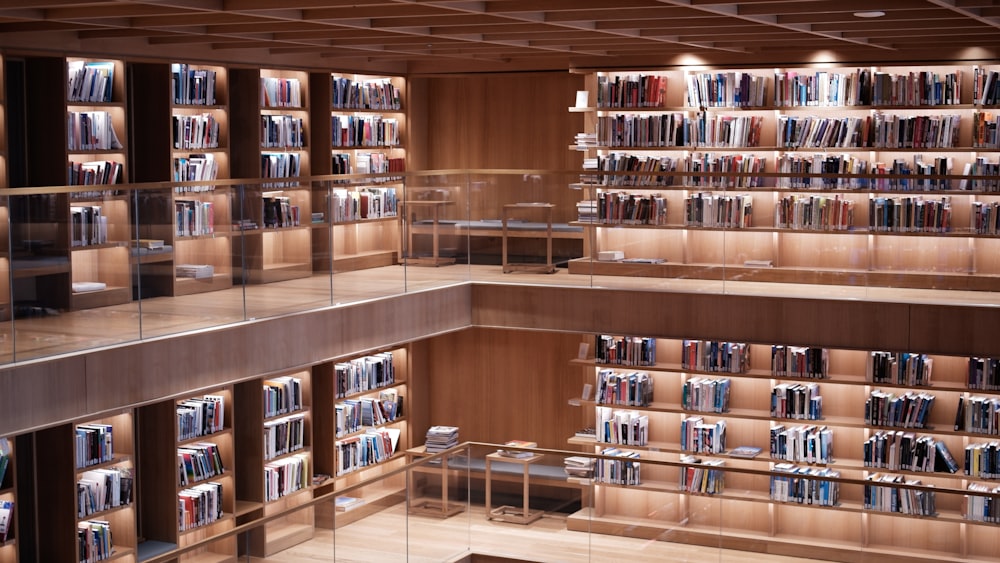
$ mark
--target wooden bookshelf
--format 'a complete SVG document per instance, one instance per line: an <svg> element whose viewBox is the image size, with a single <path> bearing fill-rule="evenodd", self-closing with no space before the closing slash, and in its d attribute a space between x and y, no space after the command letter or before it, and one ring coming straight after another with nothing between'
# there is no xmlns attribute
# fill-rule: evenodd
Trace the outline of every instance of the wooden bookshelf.
<svg viewBox="0 0 1000 563"><path fill-rule="evenodd" d="M569 108L583 117L585 131L599 138L570 146L606 166L634 157L664 176L584 177L582 197L610 210L609 199L655 197L666 205L660 220L617 220L609 211L594 220L576 222L586 230L584 257L570 262L570 272L580 274L992 291L1000 286L1000 265L993 259L998 242L993 230L976 230L973 204L996 204L997 183L978 184L974 181L919 179L930 174L973 175L986 163L996 168L1000 147L979 142L973 132L976 116L995 109L974 104L973 65L922 67L812 68L717 70L708 71L666 70L585 73L590 106ZM871 215L883 199L921 199L921 205L947 200L948 227L881 228ZM739 196L753 201L745 226L703 223L687 211L701 194L727 200ZM785 223L778 212L782 205L808 204L831 209L833 205L852 206L851 216L836 224ZM617 106L605 99L616 81L637 83L636 92L658 79L666 85L661 99L626 99ZM632 122L635 127L653 120L671 131L653 140L616 135L615 123ZM865 136L865 132L916 117L913 141ZM919 80L921 71L938 78L942 97L935 99L912 99L932 90ZM932 138L921 138L921 123L946 123ZM837 174L871 174L877 170L896 178L848 179ZM622 251L625 260L598 261L600 251ZM670 172L741 172L743 176L700 176ZM798 172L828 174L824 179L795 177ZM753 99L739 99L739 95L761 88L763 93ZM817 135L796 137L796 127ZM758 172L786 174L771 177L753 176Z"/></svg>
<svg viewBox="0 0 1000 563"><path fill-rule="evenodd" d="M895 552L924 562L933 553L945 560L983 560L1000 536L1000 529L966 519L963 513L963 493L972 482L993 485L990 479L964 474L966 448L993 438L954 427L960 398L967 404L970 396L996 397L1000 392L971 389L967 383L968 357L924 355L933 365L930 385L910 385L874 380L872 350L827 349L829 367L825 377L813 378L771 371L772 346L748 343L749 365L741 372L711 371L684 366L681 340L657 339L654 365L600 365L592 359L574 359L570 364L582 367L583 381L599 389L600 371L647 374L653 389L652 402L644 406L609 405L596 396L589 399L574 398L569 401L580 408L580 425L595 426L595 405L648 416L648 443L640 446L596 441L592 438L570 438L568 444L596 453L608 447L640 453L640 460L682 461L684 455L724 461L724 467L749 470L725 473L725 492L709 496L677 489L680 466L642 465L642 483L630 487L595 482L594 505L569 518L568 529L705 544L711 534L721 545L746 550L805 556L801 546L808 545L814 557L838 561L855 561L864 551ZM863 444L880 431L898 431L942 442L960 466L956 473L877 467L866 463ZM834 470L847 482L841 484L836 506L814 506L771 499L769 474L780 463ZM876 474L902 475L938 489L936 515L924 517L878 511L864 506L866 478ZM891 391L898 396L910 391L935 396L925 428L878 426L866 422L865 401L874 390ZM789 429L801 426L829 429L832 437L833 459L816 460L771 455L772 432L780 426ZM813 420L782 418L771 413L771 390L779 383L817 384L822 401L822 417ZM681 419L699 415L708 423L727 420L725 448L715 454L682 450ZM730 381L729 406L722 412L708 412L684 405L685 381L726 378ZM728 455L736 446L757 446L761 453L749 460ZM949 538L945 541L924 541L916 538Z"/></svg>
<svg viewBox="0 0 1000 563"><path fill-rule="evenodd" d="M312 499L312 474L315 455L312 450L313 414L311 407L313 400L313 384L310 371L304 370L238 383L233 387L239 423L234 432L236 457L240 460L240 469L236 475L236 510L244 514L251 514L262 508L259 514L268 516L302 504ZM267 557L313 537L315 528L314 508L306 508L248 532L246 541L238 540L239 553L242 557L244 546L250 556ZM283 450L269 451L267 435L261 438L266 426L301 416L301 444L294 440ZM277 412L265 413L265 386L282 377L296 384L302 393L297 400L290 400ZM268 466L301 460L301 465L289 465L287 471L300 471L301 481L292 489L274 488L269 499L267 495Z"/></svg>
<svg viewBox="0 0 1000 563"><path fill-rule="evenodd" d="M312 274L310 251L311 239L311 187L295 179L311 173L309 147L311 126L309 120L309 73L288 70L233 68L229 71L231 124L231 173L238 178L262 178L261 182L232 188L230 208L233 222L233 278L235 283L264 283L306 277ZM265 124L273 134L269 139L264 136Z"/></svg>
<svg viewBox="0 0 1000 563"><path fill-rule="evenodd" d="M133 154L136 181L148 182L191 182L230 178L229 123L229 85L227 67L176 62L172 63L131 63L133 99L130 106L135 127L145 133L135 138ZM224 289L232 286L231 196L229 186L201 185L141 192L137 222L139 238L152 240L133 249L133 260L137 262L136 285L142 294L176 296Z"/></svg>
<svg viewBox="0 0 1000 563"><path fill-rule="evenodd" d="M397 204L403 197L402 179L386 174L405 171L406 149L406 79L400 76L380 76L338 73L315 73L310 75L311 121L314 125L310 139L314 152L312 172L317 175L340 174L378 174L382 176L319 184L313 187L312 211L317 215L311 220L313 267L316 272L341 272L395 264L399 262L400 224ZM371 137L352 135L360 124L363 131L366 124L374 132Z"/></svg>
<svg viewBox="0 0 1000 563"><path fill-rule="evenodd" d="M131 411L74 424L65 424L39 431L35 434L36 468L39 485L36 490L38 511L47 515L45 530L39 537L38 553L41 560L76 560L79 553L77 527L91 520L107 522L112 536L112 551L100 560L131 562L137 561L136 545L137 541L134 480L132 502L79 517L77 482L90 470L118 470L135 478L133 426L133 415ZM78 447L78 434L91 425L105 426L111 430L111 452L104 451L104 457L97 456L95 450L87 451Z"/></svg>
<svg viewBox="0 0 1000 563"><path fill-rule="evenodd" d="M30 57L25 59L23 81L32 94L25 107L27 138L23 178L27 186L58 186L72 184L94 184L91 191L34 196L13 199L12 244L15 254L16 300L54 309L81 309L125 303L131 300L130 284L128 192L101 188L103 184L128 182L129 149L125 67L124 61L49 57ZM66 90L69 76L77 76L81 66L102 68L83 81L95 84L102 80L109 97L74 95ZM82 236L77 229L80 208L98 212L107 224L89 223L89 232ZM86 168L94 163L105 163L107 170L87 179L76 178L70 170L75 166ZM78 291L80 283L93 284L84 291ZM68 167L53 166L58 162L66 163ZM53 136L52 131L64 132Z"/></svg>
<svg viewBox="0 0 1000 563"><path fill-rule="evenodd" d="M399 347L365 356L349 357L313 366L313 378L317 399L335 406L330 409L317 409L315 413L316 421L314 428L316 473L331 476L328 481L316 487L316 494L320 495L375 478L388 471L398 468L405 463L404 453L410 442L410 431L407 416L409 409L410 391L408 387L409 347ZM316 510L316 526L333 529L344 525L405 499L405 475L382 479L374 485L355 490L351 495L361 498L365 504L346 511L337 511L332 503L320 504ZM364 440L366 432L383 430L396 435L396 448L384 459L364 465L345 463L338 445L345 441ZM349 412L345 402L355 403L356 408L361 408L360 402L367 400L374 402L372 409L379 408L378 402L391 396L395 397L400 408L393 419L387 416L385 421L371 425L360 419L357 427L341 427L343 418L337 414ZM370 384L345 388L344 383L350 373L360 377L364 373L373 374ZM391 365L392 375L390 380L385 368ZM376 373L382 374L379 379L374 379Z"/></svg>
<svg viewBox="0 0 1000 563"><path fill-rule="evenodd" d="M234 441L233 388L228 386L223 388L180 399L163 401L142 407L138 411L138 444L140 455L138 490L141 500L138 526L145 541L139 545L140 554L155 547L183 547L232 529L235 523L236 474L237 470ZM194 523L182 527L178 512L178 500L183 491L205 483L220 484L222 489L222 516L200 524ZM224 471L203 479L190 478L187 484L180 483L178 467L181 451L201 444L211 444L217 447ZM184 555L180 561L236 561L236 537L229 537ZM202 405L205 397L221 398L224 416L213 426L206 421L200 429L188 425L195 416L189 405ZM186 431L181 435L181 412L192 412L184 427ZM201 410L202 421L207 419L208 406Z"/></svg>

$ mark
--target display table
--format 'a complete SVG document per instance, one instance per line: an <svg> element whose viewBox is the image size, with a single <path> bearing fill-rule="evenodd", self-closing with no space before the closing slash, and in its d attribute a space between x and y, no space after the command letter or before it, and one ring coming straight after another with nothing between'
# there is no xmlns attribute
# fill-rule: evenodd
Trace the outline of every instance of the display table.
<svg viewBox="0 0 1000 563"><path fill-rule="evenodd" d="M439 458L441 462L440 468L426 465L415 470L431 472L438 470L441 480L441 498L420 498L411 500L407 511L411 514L445 518L461 513L465 510L465 504L449 502L448 471L448 455ZM405 450L407 465L415 460L434 455L427 452L425 445Z"/></svg>
<svg viewBox="0 0 1000 563"><path fill-rule="evenodd" d="M456 202L448 200L405 200L404 204L409 221L407 222L408 238L407 255L404 260L406 264L440 266L454 263L456 259L449 257L441 257L439 240L440 232L440 221L443 208ZM413 233L412 226L416 221L416 215L418 210L431 209L432 243L432 257L418 257L413 255Z"/></svg>
<svg viewBox="0 0 1000 563"><path fill-rule="evenodd" d="M502 273L509 273L515 271L535 271L543 273L555 273L556 269L552 259L552 224L552 211L555 205L550 203L513 203L515 204L504 204L501 217L502 227ZM508 222L514 217L511 217L524 211L541 210L546 229L545 233L546 243L546 264L518 263L510 263L508 259Z"/></svg>
<svg viewBox="0 0 1000 563"><path fill-rule="evenodd" d="M538 454L525 458L514 458L501 455L497 453L492 453L485 456L485 503L487 520L494 520L522 524L528 524L542 517L543 511L531 511L529 505L529 487L530 483L529 470L530 465L542 459L545 454ZM498 462L522 465L523 471L522 508L504 505L493 509L492 502L492 464Z"/></svg>

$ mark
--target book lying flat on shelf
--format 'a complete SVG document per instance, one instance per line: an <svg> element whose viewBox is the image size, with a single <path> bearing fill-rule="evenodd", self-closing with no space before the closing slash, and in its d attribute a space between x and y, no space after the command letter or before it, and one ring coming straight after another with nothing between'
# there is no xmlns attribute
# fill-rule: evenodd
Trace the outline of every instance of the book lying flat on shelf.
<svg viewBox="0 0 1000 563"><path fill-rule="evenodd" d="M575 432L575 437L590 438L596 438L596 429L592 427L587 427L589 428L584 428L579 430Z"/></svg>
<svg viewBox="0 0 1000 563"><path fill-rule="evenodd" d="M212 278L214 275L214 266L206 264L199 265L193 264L179 264L176 268L176 276L181 277L200 279Z"/></svg>
<svg viewBox="0 0 1000 563"><path fill-rule="evenodd" d="M132 241L132 245L140 248L151 249L162 249L164 246L164 241L160 239L138 239Z"/></svg>
<svg viewBox="0 0 1000 563"><path fill-rule="evenodd" d="M580 456L571 456L564 459L564 469L568 477L592 478L595 458Z"/></svg>
<svg viewBox="0 0 1000 563"><path fill-rule="evenodd" d="M345 496L338 496L335 500L336 511L341 512L346 512L365 504L365 501L361 498Z"/></svg>
<svg viewBox="0 0 1000 563"><path fill-rule="evenodd" d="M661 264L666 262L666 259L654 258L627 258L621 260L622 263L643 264Z"/></svg>
<svg viewBox="0 0 1000 563"><path fill-rule="evenodd" d="M75 293L79 293L99 291L105 290L107 286L102 282L72 282L72 291Z"/></svg>
<svg viewBox="0 0 1000 563"><path fill-rule="evenodd" d="M748 446L740 446L730 451L730 456L732 457L752 459L761 453L762 449L758 447Z"/></svg>
<svg viewBox="0 0 1000 563"><path fill-rule="evenodd" d="M533 457L535 453L528 451L500 449L496 452L501 456L513 458L522 459ZM504 446L514 448L537 448L537 443L535 442L520 440L510 440L504 444Z"/></svg>
<svg viewBox="0 0 1000 563"><path fill-rule="evenodd" d="M426 434L425 449L426 453L435 453L444 451L458 444L458 427L446 426L432 426Z"/></svg>

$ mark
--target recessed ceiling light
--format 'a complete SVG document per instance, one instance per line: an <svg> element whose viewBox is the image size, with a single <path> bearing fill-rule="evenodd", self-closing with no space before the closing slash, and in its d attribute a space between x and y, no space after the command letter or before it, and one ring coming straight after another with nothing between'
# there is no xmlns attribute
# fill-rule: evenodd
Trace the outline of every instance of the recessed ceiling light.
<svg viewBox="0 0 1000 563"><path fill-rule="evenodd" d="M884 11L873 10L871 11L862 11L854 12L853 15L860 18L876 18L886 16Z"/></svg>

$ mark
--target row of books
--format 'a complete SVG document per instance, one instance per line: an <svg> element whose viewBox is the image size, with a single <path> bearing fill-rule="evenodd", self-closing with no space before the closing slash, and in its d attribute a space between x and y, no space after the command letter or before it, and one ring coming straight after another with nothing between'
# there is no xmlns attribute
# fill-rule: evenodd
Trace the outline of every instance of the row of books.
<svg viewBox="0 0 1000 563"><path fill-rule="evenodd" d="M688 106L701 108L708 107L760 107L764 105L767 98L767 81L765 76L742 72L732 71L728 72L689 74L686 77L687 86L686 95Z"/></svg>
<svg viewBox="0 0 1000 563"><path fill-rule="evenodd" d="M223 505L223 487L221 483L212 482L201 484L178 492L178 531L185 531L209 524L218 520L224 516Z"/></svg>
<svg viewBox="0 0 1000 563"><path fill-rule="evenodd" d="M778 423L769 430L770 440L769 450L772 458L802 463L832 463L834 454L833 442L835 434L827 426L804 425L788 427Z"/></svg>
<svg viewBox="0 0 1000 563"><path fill-rule="evenodd" d="M596 95L598 108L622 108L659 107L663 106L667 83L667 77L660 75L640 75L618 76L610 77L601 75L597 76L597 88Z"/></svg>
<svg viewBox="0 0 1000 563"><path fill-rule="evenodd" d="M750 368L750 354L751 348L745 343L726 342L683 339L682 344L682 367L687 370L693 370L711 372L745 373Z"/></svg>
<svg viewBox="0 0 1000 563"><path fill-rule="evenodd" d="M761 116L745 116L711 115L700 111L694 118L682 111L655 115L635 114L601 115L597 117L595 142L598 146L654 148L659 147L758 147L761 143L762 126L765 119Z"/></svg>
<svg viewBox="0 0 1000 563"><path fill-rule="evenodd" d="M819 393L818 384L781 383L774 386L771 393L770 417L811 420L822 420L822 397Z"/></svg>
<svg viewBox="0 0 1000 563"><path fill-rule="evenodd" d="M391 217L397 216L399 202L397 196L396 189L391 187L381 188L367 187L356 191L349 190L342 188L334 188L331 192L331 208L332 218L334 223Z"/></svg>
<svg viewBox="0 0 1000 563"><path fill-rule="evenodd" d="M393 388L381 391L378 398L347 399L335 405L336 431L336 437L342 437L359 431L364 428L379 426L393 421L402 415L402 403L403 399Z"/></svg>
<svg viewBox="0 0 1000 563"><path fill-rule="evenodd" d="M929 436L918 436L911 432L878 430L864 442L864 463L866 467L884 468L896 471L901 470L916 472L939 472L956 473L959 466L944 443Z"/></svg>
<svg viewBox="0 0 1000 563"><path fill-rule="evenodd" d="M748 194L734 195L724 195L712 193L696 193L684 199L684 220L686 226L737 228L748 228L752 226L752 196Z"/></svg>
<svg viewBox="0 0 1000 563"><path fill-rule="evenodd" d="M220 449L216 443L202 442L188 445L177 449L179 480L179 485L187 485L206 480L223 474L225 470Z"/></svg>
<svg viewBox="0 0 1000 563"><path fill-rule="evenodd" d="M262 148L301 148L305 146L305 132L303 119L292 115L268 115L261 115L261 125L260 134Z"/></svg>
<svg viewBox="0 0 1000 563"><path fill-rule="evenodd" d="M584 159L583 168L586 171L655 173L656 172L671 172L677 169L679 158L668 156L652 156L613 152L608 154ZM672 185L674 181L674 175L665 175L661 176L649 174L636 175L622 174L583 175L580 180L589 184L623 186L643 186Z"/></svg>
<svg viewBox="0 0 1000 563"><path fill-rule="evenodd" d="M920 480L909 480L902 476L876 473L865 478L874 483L881 483L889 485L865 485L864 494L864 508L884 512L888 512L922 516L936 516L935 491L922 489L896 487L891 484L921 485Z"/></svg>
<svg viewBox="0 0 1000 563"><path fill-rule="evenodd" d="M1000 71L992 70L976 65L973 70L973 94L974 103L985 106L990 105L995 105L1000 103Z"/></svg>
<svg viewBox="0 0 1000 563"><path fill-rule="evenodd" d="M119 184L124 181L124 169L123 164L115 161L97 161L77 162L69 161L67 168L67 185L88 185Z"/></svg>
<svg viewBox="0 0 1000 563"><path fill-rule="evenodd" d="M712 468L724 466L724 461L719 459L711 460L702 460L690 455L680 455L680 462L690 465L680 468L678 485L680 490L691 493L712 495L724 493L725 477L725 472L721 470Z"/></svg>
<svg viewBox="0 0 1000 563"><path fill-rule="evenodd" d="M266 195L262 197L264 228L282 228L300 226L300 207L292 202L291 198L287 196L271 195Z"/></svg>
<svg viewBox="0 0 1000 563"><path fill-rule="evenodd" d="M982 357L970 357L968 363L968 373L967 384L970 389L989 390L1000 390L1000 358Z"/></svg>
<svg viewBox="0 0 1000 563"><path fill-rule="evenodd" d="M359 153L352 155L348 153L336 153L332 154L331 168L332 174L382 174L405 171L405 158L397 157L391 157L385 153ZM375 178L365 181L380 182L398 181L399 177L393 176Z"/></svg>
<svg viewBox="0 0 1000 563"><path fill-rule="evenodd" d="M1000 398L994 397L971 396L959 398L955 421L955 430L973 433L995 435L1000 435Z"/></svg>
<svg viewBox="0 0 1000 563"><path fill-rule="evenodd" d="M615 410L610 407L596 406L595 414L596 442L643 446L648 443L649 429L649 416L636 411Z"/></svg>
<svg viewBox="0 0 1000 563"><path fill-rule="evenodd" d="M182 400L176 404L178 441L182 441L212 434L222 431L225 426L225 398L221 395L206 395L202 397L198 397Z"/></svg>
<svg viewBox="0 0 1000 563"><path fill-rule="evenodd" d="M296 414L278 419L265 422L263 427L264 459L269 460L305 448L305 430L306 420L304 414Z"/></svg>
<svg viewBox="0 0 1000 563"><path fill-rule="evenodd" d="M833 196L793 195L784 196L775 206L775 212L774 223L776 227L801 230L842 231L851 229L853 224L854 201L837 194Z"/></svg>
<svg viewBox="0 0 1000 563"><path fill-rule="evenodd" d="M684 417L681 422L680 438L681 442L681 450L690 452L709 453L723 453L726 448L726 420L720 420L714 424L705 422L702 416ZM597 441L601 441L599 435Z"/></svg>
<svg viewBox="0 0 1000 563"><path fill-rule="evenodd" d="M110 424L92 423L77 425L75 429L75 467L79 469L108 462L114 459L113 436L113 428Z"/></svg>
<svg viewBox="0 0 1000 563"><path fill-rule="evenodd" d="M977 112L972 115L972 146L975 148L1000 148L1000 114L989 112Z"/></svg>
<svg viewBox="0 0 1000 563"><path fill-rule="evenodd" d="M907 392L901 395L874 389L866 400L865 407L865 423L870 425L909 428L926 428L929 416L935 398L932 394Z"/></svg>
<svg viewBox="0 0 1000 563"><path fill-rule="evenodd" d="M305 454L298 454L265 464L264 469L264 497L265 502L273 501L311 485L311 474L309 470L309 457Z"/></svg>
<svg viewBox="0 0 1000 563"><path fill-rule="evenodd" d="M400 126L397 119L378 116L357 116L331 115L331 138L333 147L391 147L400 145Z"/></svg>
<svg viewBox="0 0 1000 563"><path fill-rule="evenodd" d="M594 480L601 483L625 485L641 485L640 461L635 461L640 457L638 452L621 450L610 447L603 449L600 453L605 456L612 456L613 459L597 459L594 465Z"/></svg>
<svg viewBox="0 0 1000 563"><path fill-rule="evenodd" d="M90 470L83 472L77 480L77 517L82 518L96 513L131 504L133 488L132 469L123 467L115 467Z"/></svg>
<svg viewBox="0 0 1000 563"><path fill-rule="evenodd" d="M347 362L336 363L334 367L336 383L335 388L335 394L337 398L344 398L351 395L390 386L395 383L395 375L392 352L382 352L372 355L353 359Z"/></svg>
<svg viewBox="0 0 1000 563"><path fill-rule="evenodd" d="M194 68L185 63L172 63L171 68L171 86L174 104L181 105L216 105L216 82L217 74L215 70Z"/></svg>
<svg viewBox="0 0 1000 563"><path fill-rule="evenodd" d="M870 355L871 360L870 367L870 378L872 382L912 386L930 386L933 369L933 359L926 354L906 353L896 353L881 351L872 351Z"/></svg>
<svg viewBox="0 0 1000 563"><path fill-rule="evenodd" d="M963 501L964 507L963 512L966 519L977 522L1000 523L1000 503L996 497L980 495L970 494L965 496ZM990 487L980 483L970 483L967 488L970 492L993 493L1000 493L1000 487Z"/></svg>
<svg viewBox="0 0 1000 563"><path fill-rule="evenodd" d="M67 101L72 102L99 102L104 103L111 102L113 98L113 91L115 63L111 61L67 61L68 80L67 87Z"/></svg>
<svg viewBox="0 0 1000 563"><path fill-rule="evenodd" d="M980 234L988 234L993 235L1000 234L1000 202L987 202L973 201L970 217L970 230L975 233ZM1000 385L1000 383L994 383L994 385Z"/></svg>
<svg viewBox="0 0 1000 563"><path fill-rule="evenodd" d="M287 178L300 176L301 170L301 155L297 153L261 153L261 178Z"/></svg>
<svg viewBox="0 0 1000 563"><path fill-rule="evenodd" d="M787 148L893 148L955 148L960 146L960 136L961 116L957 114L905 116L877 112L873 115L864 117L845 116L841 117L831 117L779 115L777 126L777 146Z"/></svg>
<svg viewBox="0 0 1000 563"><path fill-rule="evenodd" d="M918 71L900 74L864 69L859 69L853 72L840 72L818 71L812 73L775 71L775 86L774 105L779 107L798 106L829 106L833 107L862 106L888 107L895 106L928 106L955 105L961 103L961 70L946 74L924 71Z"/></svg>
<svg viewBox="0 0 1000 563"><path fill-rule="evenodd" d="M965 449L964 462L965 460L964 471L965 475L987 479L995 479L1000 478L1000 442L993 441L986 443L976 443L967 445Z"/></svg>
<svg viewBox="0 0 1000 563"><path fill-rule="evenodd" d="M70 111L68 115L68 151L88 151L122 149L122 145L115 130L113 120L110 113L106 111Z"/></svg>
<svg viewBox="0 0 1000 563"><path fill-rule="evenodd" d="M174 200L175 214L175 236L182 237L209 235L214 233L215 207L213 201L187 200Z"/></svg>
<svg viewBox="0 0 1000 563"><path fill-rule="evenodd" d="M804 346L787 346L778 344L771 347L771 375L778 377L801 377L811 379L824 379L829 375L830 367L830 351L825 348L815 348Z"/></svg>
<svg viewBox="0 0 1000 563"><path fill-rule="evenodd" d="M337 456L337 476L350 473L366 467L386 461L396 453L400 434L400 430L395 428L375 428L367 431L363 434L335 442L335 448Z"/></svg>
<svg viewBox="0 0 1000 563"><path fill-rule="evenodd" d="M647 372L619 372L609 369L602 369L597 372L595 390L595 400L598 405L607 404L630 406L648 406L653 402L654 380Z"/></svg>
<svg viewBox="0 0 1000 563"><path fill-rule="evenodd" d="M260 106L266 108L284 107L299 108L303 107L303 102L301 94L301 84L299 79L295 78L261 77L260 82Z"/></svg>
<svg viewBox="0 0 1000 563"><path fill-rule="evenodd" d="M869 224L871 229L882 232L947 232L951 230L951 220L952 212L950 196L944 196L937 200L925 200L921 196L896 198L879 197L869 200Z"/></svg>
<svg viewBox="0 0 1000 563"><path fill-rule="evenodd" d="M953 189L953 181L927 177L934 175L948 175L952 173L953 159L949 157L926 158L921 154L913 154L912 162L896 157L891 163L879 162L872 163L853 154L840 154L819 153L814 155L782 154L776 159L776 172L787 174L824 174L829 176L819 177L780 177L776 186L784 188L857 189L884 191L899 191L922 190L928 191ZM888 175L903 176L914 176L911 178L891 178L879 177ZM870 175L867 177L845 177L845 175Z"/></svg>
<svg viewBox="0 0 1000 563"><path fill-rule="evenodd" d="M85 206L70 206L71 232L71 246L86 246L103 244L107 243L108 219L102 212L102 206L96 205L89 205Z"/></svg>
<svg viewBox="0 0 1000 563"><path fill-rule="evenodd" d="M301 410L304 406L303 395L303 386L301 378L290 376L281 376L264 380L262 385L263 397L263 410L265 418L268 418Z"/></svg>
<svg viewBox="0 0 1000 563"><path fill-rule="evenodd" d="M656 339L647 337L636 337L628 336L618 337L610 335L595 335L595 361L599 364L604 364L634 366L651 366L656 364Z"/></svg>
<svg viewBox="0 0 1000 563"><path fill-rule="evenodd" d="M212 154L192 154L187 157L179 157L173 159L173 181L178 182L212 180L216 179L218 174L218 163Z"/></svg>
<svg viewBox="0 0 1000 563"><path fill-rule="evenodd" d="M773 467L774 472L788 473L789 475L773 475L770 479L769 495L770 499L779 502L791 502L801 504L824 506L836 506L839 502L839 482L832 480L840 477L840 472L827 468L814 468L797 466L791 463L778 463Z"/></svg>
<svg viewBox="0 0 1000 563"><path fill-rule="evenodd" d="M77 523L77 542L79 558L79 563L93 563L110 558L114 553L114 545L112 541L111 522L104 520L86 520Z"/></svg>
<svg viewBox="0 0 1000 563"><path fill-rule="evenodd" d="M197 115L190 115L176 114L172 116L172 137L174 149L190 149L194 150L203 149L218 148L220 143L220 125L213 114L208 113Z"/></svg>
<svg viewBox="0 0 1000 563"><path fill-rule="evenodd" d="M727 378L714 379L701 377L694 377L684 381L682 385L682 392L681 405L683 409L693 411L723 413L728 411L731 391L731 380Z"/></svg>
<svg viewBox="0 0 1000 563"><path fill-rule="evenodd" d="M754 188L764 186L765 182L762 177L753 175L764 172L767 158L762 156L750 154L718 154L708 152L689 155L682 160L685 170L692 172L716 173L710 176L690 175L687 179L688 184L695 187L702 186L727 189L744 188ZM740 176L728 176L724 174L748 174Z"/></svg>
<svg viewBox="0 0 1000 563"><path fill-rule="evenodd" d="M386 110L399 110L401 106L401 91L387 78L356 81L346 77L332 76L332 109Z"/></svg>
<svg viewBox="0 0 1000 563"><path fill-rule="evenodd" d="M652 194L644 195L621 192L614 193L600 192L595 205L597 213L597 222L603 224L633 224L662 225L666 224L667 201L661 194Z"/></svg>

